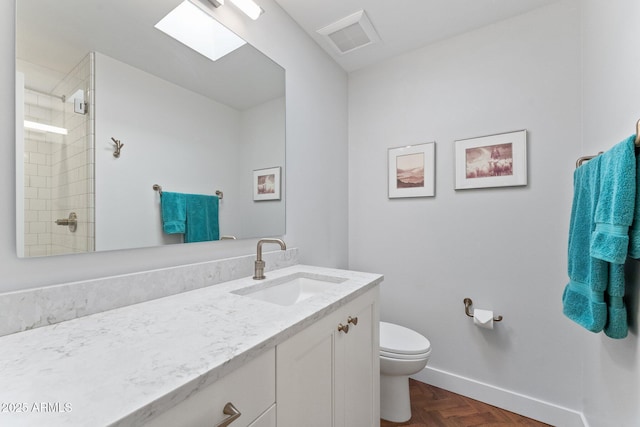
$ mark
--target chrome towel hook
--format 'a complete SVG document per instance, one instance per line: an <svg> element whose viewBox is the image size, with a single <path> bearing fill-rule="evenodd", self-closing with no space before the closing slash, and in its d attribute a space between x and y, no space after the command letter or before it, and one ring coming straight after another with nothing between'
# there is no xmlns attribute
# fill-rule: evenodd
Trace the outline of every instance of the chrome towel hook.
<svg viewBox="0 0 640 427"><path fill-rule="evenodd" d="M114 157L119 158L120 156L121 148L125 145L119 140L117 140L113 137L111 138L115 145L115 150L113 154Z"/></svg>

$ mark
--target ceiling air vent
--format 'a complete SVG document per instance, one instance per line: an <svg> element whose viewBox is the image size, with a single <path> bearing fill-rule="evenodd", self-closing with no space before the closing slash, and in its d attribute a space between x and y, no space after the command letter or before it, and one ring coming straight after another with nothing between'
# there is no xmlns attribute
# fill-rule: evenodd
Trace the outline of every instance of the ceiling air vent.
<svg viewBox="0 0 640 427"><path fill-rule="evenodd" d="M339 53L344 54L378 41L379 37L363 9L357 12L339 20L321 29L317 30L318 33L324 36L327 40Z"/></svg>

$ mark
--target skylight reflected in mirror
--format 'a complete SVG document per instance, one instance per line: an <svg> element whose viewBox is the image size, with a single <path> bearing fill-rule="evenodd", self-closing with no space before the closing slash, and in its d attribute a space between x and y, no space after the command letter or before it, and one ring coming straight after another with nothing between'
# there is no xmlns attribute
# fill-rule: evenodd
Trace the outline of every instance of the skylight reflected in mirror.
<svg viewBox="0 0 640 427"><path fill-rule="evenodd" d="M246 42L195 5L189 1L185 0L155 25L155 27L193 50L214 61L243 46Z"/></svg>

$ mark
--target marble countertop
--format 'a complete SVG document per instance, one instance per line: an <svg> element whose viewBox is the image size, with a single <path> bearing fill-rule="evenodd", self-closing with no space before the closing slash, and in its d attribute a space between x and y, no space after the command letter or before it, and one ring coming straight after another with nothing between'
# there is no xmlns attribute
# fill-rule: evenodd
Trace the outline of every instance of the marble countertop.
<svg viewBox="0 0 640 427"><path fill-rule="evenodd" d="M301 265L269 272L265 281L256 281L249 277L84 317L0 338L0 426L136 426L166 410L293 335L381 282L382 275ZM330 290L291 306L282 306L231 293L252 286L264 286L285 276L301 273L338 277L346 280Z"/></svg>

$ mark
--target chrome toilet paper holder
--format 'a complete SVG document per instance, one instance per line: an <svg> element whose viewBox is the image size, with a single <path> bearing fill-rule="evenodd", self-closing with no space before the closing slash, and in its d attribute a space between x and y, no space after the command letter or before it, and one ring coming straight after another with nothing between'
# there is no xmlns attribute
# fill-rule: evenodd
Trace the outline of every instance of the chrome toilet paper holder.
<svg viewBox="0 0 640 427"><path fill-rule="evenodd" d="M472 312L471 311L471 307L473 303L471 299L466 297L463 301L465 306L465 314L469 317L473 318L474 316ZM502 321L503 317L499 315L495 317L494 316L493 321L496 322Z"/></svg>

